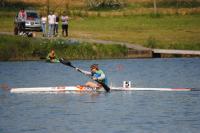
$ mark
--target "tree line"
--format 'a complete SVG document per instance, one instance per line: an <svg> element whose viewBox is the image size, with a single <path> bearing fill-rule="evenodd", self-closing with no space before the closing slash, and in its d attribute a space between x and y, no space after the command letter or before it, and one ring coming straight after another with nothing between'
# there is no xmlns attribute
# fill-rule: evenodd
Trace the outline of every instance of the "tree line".
<svg viewBox="0 0 200 133"><path fill-rule="evenodd" d="M128 0L83 0L86 5L90 8L115 8L122 7L130 3L138 3L133 0L132 1ZM200 6L200 0L150 0L143 3L151 3L155 8L157 5L161 5L164 6L164 5L176 7L182 6L189 7L195 7ZM0 0L0 7L5 7L11 3L13 1L7 0ZM62 0L62 3L72 3L71 0ZM19 2L24 3L20 0L14 0L19 3ZM47 1L46 4L50 2L52 0L45 0ZM141 1L140 3L142 3Z"/></svg>

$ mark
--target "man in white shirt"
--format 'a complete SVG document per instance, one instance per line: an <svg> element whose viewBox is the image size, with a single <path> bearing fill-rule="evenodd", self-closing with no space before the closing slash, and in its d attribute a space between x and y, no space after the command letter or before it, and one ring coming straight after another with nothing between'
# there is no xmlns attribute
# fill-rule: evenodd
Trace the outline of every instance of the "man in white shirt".
<svg viewBox="0 0 200 133"><path fill-rule="evenodd" d="M61 16L62 26L62 35L67 37L68 35L68 24L69 18L66 14L66 12L63 12L63 15ZM65 32L65 36L64 34Z"/></svg>
<svg viewBox="0 0 200 133"><path fill-rule="evenodd" d="M48 16L49 32L48 35L49 33L49 37L52 37L54 34L54 26L56 21L56 17L51 11L50 14Z"/></svg>

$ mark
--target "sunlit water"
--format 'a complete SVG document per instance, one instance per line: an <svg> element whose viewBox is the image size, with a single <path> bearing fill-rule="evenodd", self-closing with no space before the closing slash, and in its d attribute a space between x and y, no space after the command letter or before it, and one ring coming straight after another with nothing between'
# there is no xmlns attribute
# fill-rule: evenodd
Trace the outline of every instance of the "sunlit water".
<svg viewBox="0 0 200 133"><path fill-rule="evenodd" d="M25 94L13 94L6 92L0 91L0 133L103 133L180 133L198 133L200 129L200 91L182 92L138 91L129 92L93 93L63 93L53 94L49 93ZM137 87L176 87L174 88L186 87L200 89L200 58L190 58L186 59L140 59L118 60L94 60L72 61L72 65L88 70L89 65L97 62L106 73L109 79L109 83L115 86L122 86L122 81L129 80ZM58 63L52 64L40 61L35 62L0 62L0 85L3 86L6 84L10 87L31 87L52 86L71 85L84 84L89 78L75 71L71 68Z"/></svg>

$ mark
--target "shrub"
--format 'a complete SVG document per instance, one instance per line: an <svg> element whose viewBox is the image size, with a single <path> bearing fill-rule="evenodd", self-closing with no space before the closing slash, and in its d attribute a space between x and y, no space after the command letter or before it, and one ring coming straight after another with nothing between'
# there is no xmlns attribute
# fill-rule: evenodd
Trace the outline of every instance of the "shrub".
<svg viewBox="0 0 200 133"><path fill-rule="evenodd" d="M122 7L126 4L125 0L86 0L86 3L89 9L109 9L107 8L112 9L117 9Z"/></svg>
<svg viewBox="0 0 200 133"><path fill-rule="evenodd" d="M154 37L150 36L147 40L146 46L150 48L155 48L157 43L156 44L156 39Z"/></svg>
<svg viewBox="0 0 200 133"><path fill-rule="evenodd" d="M53 40L46 39L32 38L25 38L17 36L11 36L3 35L1 36L0 37L0 60L26 60L45 59L45 58L50 50L53 49L55 50L58 57L62 57L68 59L89 59L110 58L121 58L126 56L127 48L124 46L112 44L112 45L93 44L87 43L81 43L74 40L53 39Z"/></svg>

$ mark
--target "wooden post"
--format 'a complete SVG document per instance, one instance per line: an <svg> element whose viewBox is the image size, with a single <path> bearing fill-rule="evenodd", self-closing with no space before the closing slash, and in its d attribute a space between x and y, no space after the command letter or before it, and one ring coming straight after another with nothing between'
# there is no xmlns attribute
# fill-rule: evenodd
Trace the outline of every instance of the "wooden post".
<svg viewBox="0 0 200 133"><path fill-rule="evenodd" d="M179 0L176 0L176 12L178 15L179 5Z"/></svg>
<svg viewBox="0 0 200 133"><path fill-rule="evenodd" d="M70 4L70 0L66 0L65 4L66 2L66 9L64 10L68 11L69 9Z"/></svg>
<svg viewBox="0 0 200 133"><path fill-rule="evenodd" d="M157 14L157 5L156 0L154 0L154 14Z"/></svg>

